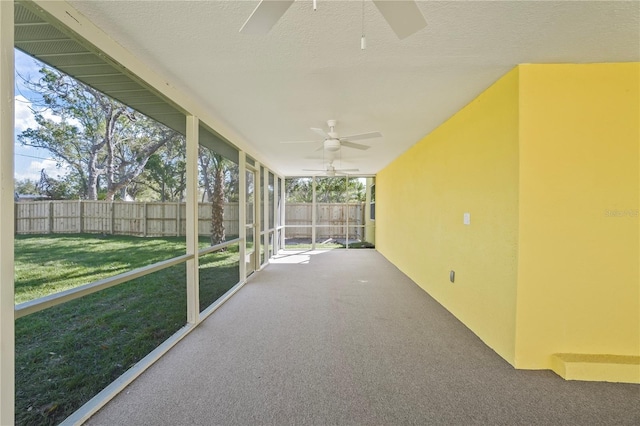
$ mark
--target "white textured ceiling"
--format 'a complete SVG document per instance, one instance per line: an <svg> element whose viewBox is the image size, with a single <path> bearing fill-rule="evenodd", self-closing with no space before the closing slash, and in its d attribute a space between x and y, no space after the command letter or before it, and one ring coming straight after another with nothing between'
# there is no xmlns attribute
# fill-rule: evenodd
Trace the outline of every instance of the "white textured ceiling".
<svg viewBox="0 0 640 426"><path fill-rule="evenodd" d="M281 174L300 175L303 168L322 168L323 154L316 146L283 144L279 141L320 139L309 127L326 127L326 119L338 119L337 131L342 135L380 130L384 138L357 142L373 146L365 152L343 147L334 165L340 168L359 168L361 174L374 174L447 119L513 67L522 63L572 63L640 61L640 1L417 1L428 23L428 27L400 42L371 1L318 1L318 10L314 13L311 1L296 1L266 36L239 34L239 29L255 7L258 1L72 1L68 2L129 51L145 61L165 79L198 101L231 130L239 137ZM363 6L367 50L360 50Z"/></svg>

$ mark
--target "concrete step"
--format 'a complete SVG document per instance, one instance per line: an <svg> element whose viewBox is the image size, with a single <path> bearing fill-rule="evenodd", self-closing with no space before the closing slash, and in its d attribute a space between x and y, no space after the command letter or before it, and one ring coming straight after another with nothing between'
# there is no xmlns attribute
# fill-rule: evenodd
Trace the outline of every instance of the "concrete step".
<svg viewBox="0 0 640 426"><path fill-rule="evenodd" d="M640 384L640 356L609 355L603 354L582 354L561 353L552 355L552 370L557 374L567 380L599 381L629 383L635 383Z"/></svg>

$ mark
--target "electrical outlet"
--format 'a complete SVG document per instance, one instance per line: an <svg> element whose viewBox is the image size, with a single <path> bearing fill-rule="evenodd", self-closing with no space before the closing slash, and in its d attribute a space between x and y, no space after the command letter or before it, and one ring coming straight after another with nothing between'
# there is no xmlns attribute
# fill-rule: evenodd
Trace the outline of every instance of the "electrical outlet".
<svg viewBox="0 0 640 426"><path fill-rule="evenodd" d="M450 275L449 277L451 282L454 283L455 279L455 271L453 270L450 271Z"/></svg>

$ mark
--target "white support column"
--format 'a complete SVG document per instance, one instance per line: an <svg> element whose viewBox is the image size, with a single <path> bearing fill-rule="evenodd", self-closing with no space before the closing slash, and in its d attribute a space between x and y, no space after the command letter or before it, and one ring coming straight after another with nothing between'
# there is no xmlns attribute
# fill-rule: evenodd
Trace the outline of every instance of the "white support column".
<svg viewBox="0 0 640 426"><path fill-rule="evenodd" d="M262 238L261 234L263 230L261 225L262 219L262 211L260 207L262 189L261 180L261 164L256 160L254 163L255 171L253 195L254 201L253 207L254 211L254 263L253 267L256 271L260 269L261 265L260 253L262 246Z"/></svg>
<svg viewBox="0 0 640 426"><path fill-rule="evenodd" d="M312 178L312 250L316 250L316 240L317 236L316 232L317 218L317 213L316 192L317 184L315 175Z"/></svg>
<svg viewBox="0 0 640 426"><path fill-rule="evenodd" d="M245 282L247 277L246 262L246 205L247 201L246 192L247 191L246 184L246 159L244 151L239 151L239 229L239 237L240 241L239 248L239 252L240 282Z"/></svg>
<svg viewBox="0 0 640 426"><path fill-rule="evenodd" d="M14 1L0 1L0 203L3 207L0 211L0 424L5 425L14 424L15 381L14 370L15 358L14 325L14 208L10 207L14 205L14 23Z"/></svg>
<svg viewBox="0 0 640 426"><path fill-rule="evenodd" d="M279 245L278 240L278 236L279 232L277 230L279 223L279 216L278 212L279 200L279 193L280 193L278 185L278 176L274 174L274 204L273 208L274 222L274 233L272 250L274 255L278 254L278 249Z"/></svg>
<svg viewBox="0 0 640 426"><path fill-rule="evenodd" d="M346 200L346 234L345 232L346 237L345 242L347 251L349 248L349 240L348 242L349 236L349 188L349 176L345 177L346 186L345 190Z"/></svg>
<svg viewBox="0 0 640 426"><path fill-rule="evenodd" d="M286 229L285 227L286 219L285 215L286 207L286 184L284 176L281 180L281 195L280 193L281 199L280 220L280 224L282 227L281 238L279 242L279 249L282 250L285 248L285 233Z"/></svg>
<svg viewBox="0 0 640 426"><path fill-rule="evenodd" d="M187 163L186 172L186 238L187 254L194 254L194 259L187 261L187 322L191 324L196 324L199 319L199 280L198 237L198 160L199 119L194 116L186 116L186 159Z"/></svg>
<svg viewBox="0 0 640 426"><path fill-rule="evenodd" d="M262 186L263 190L263 210L264 234L263 244L265 255L263 265L268 263L269 257L269 229L270 231L269 222L269 190L268 186L269 180L269 169L263 166L264 172L264 177Z"/></svg>

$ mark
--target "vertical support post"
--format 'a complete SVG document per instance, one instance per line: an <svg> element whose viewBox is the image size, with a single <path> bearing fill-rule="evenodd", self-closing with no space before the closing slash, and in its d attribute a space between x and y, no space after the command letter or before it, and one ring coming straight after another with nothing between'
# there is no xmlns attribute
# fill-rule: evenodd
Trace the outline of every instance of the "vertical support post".
<svg viewBox="0 0 640 426"><path fill-rule="evenodd" d="M180 235L181 215L181 204L182 203L178 202L176 204L176 236L179 237Z"/></svg>
<svg viewBox="0 0 640 426"><path fill-rule="evenodd" d="M280 192L278 186L278 176L274 174L274 204L273 208L274 222L274 232L272 249L274 255L278 254L278 236L279 232L277 230L279 223L279 216L278 212L279 200L279 194Z"/></svg>
<svg viewBox="0 0 640 426"><path fill-rule="evenodd" d="M261 263L260 253L262 248L262 231L263 231L261 222L263 222L262 211L260 208L262 189L262 183L261 164L256 160L254 164L255 169L254 188L254 202L253 206L254 214L254 262L253 269L257 271L260 269Z"/></svg>
<svg viewBox="0 0 640 426"><path fill-rule="evenodd" d="M165 236L169 236L167 232L167 221L169 218L167 215L167 208L169 204L168 202L164 202L163 204L162 202L162 228L161 232L163 237Z"/></svg>
<svg viewBox="0 0 640 426"><path fill-rule="evenodd" d="M269 221L269 190L268 186L269 180L269 169L263 167L264 173L262 189L263 187L263 211L264 235L263 237L264 257L265 255L263 264L267 264L270 258L269 253L269 236L270 232Z"/></svg>
<svg viewBox="0 0 640 426"><path fill-rule="evenodd" d="M286 237L285 233L286 229L286 213L285 215L286 207L286 181L284 177L281 180L281 192L280 197L281 195L280 219L280 224L282 227L281 238L279 242L279 249L282 250L285 248L285 243Z"/></svg>
<svg viewBox="0 0 640 426"><path fill-rule="evenodd" d="M198 196L197 192L198 168L199 118L189 115L186 119L186 222L186 252L195 257L187 262L187 322L191 324L196 324L199 320L199 272L198 268L199 264L198 253Z"/></svg>
<svg viewBox="0 0 640 426"><path fill-rule="evenodd" d="M317 185L316 178L314 175L312 178L312 237L312 250L316 250L316 242L317 236L316 232L317 218L317 212L316 193Z"/></svg>
<svg viewBox="0 0 640 426"><path fill-rule="evenodd" d="M239 272L240 282L245 282L247 277L246 262L246 205L247 201L246 192L247 191L246 184L247 184L246 177L246 157L244 151L239 151L239 201L238 205L239 209L239 237L240 241L239 250L239 256L240 260L239 265L240 270Z"/></svg>
<svg viewBox="0 0 640 426"><path fill-rule="evenodd" d="M147 202L143 203L143 208L142 227L143 228L142 231L143 237L146 237L147 235L147 213L148 215Z"/></svg>
<svg viewBox="0 0 640 426"><path fill-rule="evenodd" d="M84 204L82 199L79 199L79 233L83 233L84 231Z"/></svg>
<svg viewBox="0 0 640 426"><path fill-rule="evenodd" d="M109 230L111 235L113 235L115 230L115 211L114 202L112 201L111 200L109 208L110 214L110 222L109 220L110 225L108 226L110 226Z"/></svg>
<svg viewBox="0 0 640 426"><path fill-rule="evenodd" d="M1 208L0 213L0 280L0 424L5 425L14 424L15 381L14 368L15 361L14 312L14 208ZM14 1L0 1L0 206L11 206L14 202L14 55Z"/></svg>
<svg viewBox="0 0 640 426"><path fill-rule="evenodd" d="M346 234L345 232L346 237L345 244L346 244L346 248L348 251L349 247L349 178L348 174L345 178L346 186L345 190L346 200Z"/></svg>
<svg viewBox="0 0 640 426"><path fill-rule="evenodd" d="M54 223L54 206L52 201L49 201L47 206L48 210L48 234L52 234L53 233Z"/></svg>

